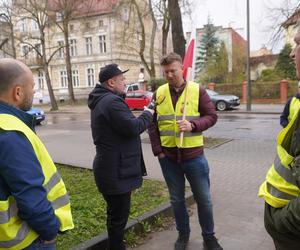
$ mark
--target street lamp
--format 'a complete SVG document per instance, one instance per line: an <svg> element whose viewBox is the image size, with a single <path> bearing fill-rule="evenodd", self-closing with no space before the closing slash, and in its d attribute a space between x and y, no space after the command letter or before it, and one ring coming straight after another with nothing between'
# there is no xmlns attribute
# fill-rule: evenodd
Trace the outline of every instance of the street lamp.
<svg viewBox="0 0 300 250"><path fill-rule="evenodd" d="M250 23L249 6L249 0L247 0L247 111L251 111L251 84L250 67Z"/></svg>

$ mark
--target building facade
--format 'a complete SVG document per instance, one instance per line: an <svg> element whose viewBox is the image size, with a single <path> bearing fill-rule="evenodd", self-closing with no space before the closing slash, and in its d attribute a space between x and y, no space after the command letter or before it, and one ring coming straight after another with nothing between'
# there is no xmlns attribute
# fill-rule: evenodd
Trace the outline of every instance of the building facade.
<svg viewBox="0 0 300 250"><path fill-rule="evenodd" d="M246 53L246 49L247 43L245 39L237 32L232 28L231 27L225 28L221 26L215 26L215 35L219 42L224 42L228 55L228 72L232 72L234 67L235 62L240 55L245 55ZM196 40L195 49L195 58L197 58L200 54L200 46L202 42L202 38L205 31L205 30L204 26L203 28L198 28L196 29L196 33L195 42ZM190 35L191 34L187 34L188 39Z"/></svg>
<svg viewBox="0 0 300 250"><path fill-rule="evenodd" d="M71 59L72 75L72 81L74 92L76 98L86 98L88 94L93 88L98 81L98 75L101 68L107 64L116 63L123 69L131 69L125 74L127 83L137 82L141 68L144 67L138 54L139 50L140 42L139 36L140 24L136 22L136 14L128 4L120 0L97 0L92 2L94 5L81 7L80 9L69 22L68 26L69 32L69 51ZM25 62L33 71L36 84L36 101L49 102L47 85L45 80L44 65L41 59L42 50L41 45L36 38L40 37L38 24L32 20L23 13L21 18L16 20L16 30L17 34L20 38L17 50L17 58ZM47 58L52 57L48 68L52 86L56 98L62 100L68 98L68 89L67 72L65 58L65 49L64 34L57 24L52 23L45 29L46 39L46 47ZM150 16L145 15L144 25L146 41L149 41L152 24L150 20ZM155 62L156 72L159 73L159 59L160 53L159 44L155 44ZM63 12L55 10L52 14L57 23L62 25L61 21ZM125 35L132 25L134 25L133 31L136 32L124 40ZM143 6L145 12L148 6L144 0L138 0L139 4ZM149 79L149 76L145 70L145 79ZM145 51L148 51L149 45L147 42ZM146 60L149 61L149 57L146 54ZM157 28L156 33L160 33Z"/></svg>

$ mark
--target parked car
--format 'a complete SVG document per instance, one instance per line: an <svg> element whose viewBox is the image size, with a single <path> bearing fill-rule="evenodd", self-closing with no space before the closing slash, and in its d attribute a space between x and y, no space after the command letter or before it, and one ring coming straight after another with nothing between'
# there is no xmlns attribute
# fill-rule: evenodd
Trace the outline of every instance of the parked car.
<svg viewBox="0 0 300 250"><path fill-rule="evenodd" d="M129 107L129 108L133 110L136 109L142 109L150 103L152 98L152 92L144 91L131 91L126 94L126 96L125 101Z"/></svg>
<svg viewBox="0 0 300 250"><path fill-rule="evenodd" d="M35 118L35 124L37 125L41 124L42 121L45 120L45 115L44 111L38 108L34 107L33 107L28 111L27 112L27 113L34 116Z"/></svg>
<svg viewBox="0 0 300 250"><path fill-rule="evenodd" d="M223 111L237 106L240 105L240 98L234 95L222 95L214 91L207 89L206 90L213 103L215 104L216 110Z"/></svg>
<svg viewBox="0 0 300 250"><path fill-rule="evenodd" d="M140 89L140 84L138 83L134 83L126 85L125 90L126 93L134 91L139 91Z"/></svg>

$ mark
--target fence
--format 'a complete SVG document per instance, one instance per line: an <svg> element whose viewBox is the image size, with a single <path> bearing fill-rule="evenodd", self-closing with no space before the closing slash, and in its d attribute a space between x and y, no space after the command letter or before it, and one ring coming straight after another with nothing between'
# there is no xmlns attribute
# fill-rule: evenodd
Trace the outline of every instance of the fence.
<svg viewBox="0 0 300 250"><path fill-rule="evenodd" d="M294 81L281 80L280 82L256 82L251 84L251 91L252 101L258 103L285 103L289 97L293 96L297 92L298 88L297 83ZM235 95L241 98L242 103L247 103L247 84L248 83L244 82L239 84L221 84L209 83L208 86L209 89L214 90L222 94L230 94Z"/></svg>

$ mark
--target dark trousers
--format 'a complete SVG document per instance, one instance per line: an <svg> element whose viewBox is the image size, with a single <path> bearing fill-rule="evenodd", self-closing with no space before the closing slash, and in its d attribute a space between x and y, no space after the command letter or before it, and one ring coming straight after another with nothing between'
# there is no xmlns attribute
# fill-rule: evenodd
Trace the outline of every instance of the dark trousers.
<svg viewBox="0 0 300 250"><path fill-rule="evenodd" d="M265 227L267 231L273 239L275 246L276 250L300 250L300 235L299 218L300 220L299 208L300 206L299 199L296 199L289 202L289 204L282 208L275 208L266 203L265 206L265 213L264 217Z"/></svg>
<svg viewBox="0 0 300 250"><path fill-rule="evenodd" d="M124 230L128 220L130 209L131 192L115 195L110 195L102 194L107 204L107 227L109 242L109 250L124 250L125 246L123 242L124 236Z"/></svg>

